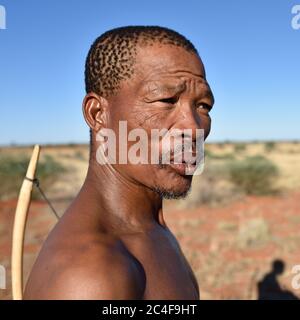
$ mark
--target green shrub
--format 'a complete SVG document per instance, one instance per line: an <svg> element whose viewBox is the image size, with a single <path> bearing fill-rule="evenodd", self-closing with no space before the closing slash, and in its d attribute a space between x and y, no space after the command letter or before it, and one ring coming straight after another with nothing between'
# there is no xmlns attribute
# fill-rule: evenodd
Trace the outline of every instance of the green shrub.
<svg viewBox="0 0 300 320"><path fill-rule="evenodd" d="M237 152L241 152L246 150L246 144L244 143L238 143L234 144L234 151Z"/></svg>
<svg viewBox="0 0 300 320"><path fill-rule="evenodd" d="M270 142L266 142L264 146L264 148L266 152L270 152L274 150L276 146L276 143L272 141L268 141Z"/></svg>
<svg viewBox="0 0 300 320"><path fill-rule="evenodd" d="M216 206L225 205L231 202L242 198L243 194L238 190L234 184L229 181L228 176L228 168L226 164L224 166L224 161L208 161L205 165L204 170L202 174L198 176L194 176L192 186L188 195L185 199L180 200L176 200L176 204L179 208L188 209L195 208L203 205Z"/></svg>
<svg viewBox="0 0 300 320"><path fill-rule="evenodd" d="M235 158L235 155L232 153L225 153L219 154L213 153L209 150L205 149L205 153L204 151L205 157L212 159L221 160L231 160Z"/></svg>
<svg viewBox="0 0 300 320"><path fill-rule="evenodd" d="M267 244L271 237L270 230L269 226L267 221L261 218L255 218L241 222L239 226L238 241L238 246L242 249L253 247L258 247Z"/></svg>
<svg viewBox="0 0 300 320"><path fill-rule="evenodd" d="M79 151L76 151L74 155L74 159L75 158L79 160L86 160L84 155L83 152Z"/></svg>
<svg viewBox="0 0 300 320"><path fill-rule="evenodd" d="M232 182L243 191L247 194L260 195L273 193L275 191L273 187L273 182L278 174L278 170L276 166L269 160L261 156L254 156L252 157L248 157L243 160L235 160L229 163L229 176Z"/></svg>
<svg viewBox="0 0 300 320"><path fill-rule="evenodd" d="M215 144L220 148L221 149L222 149L226 146L225 142L219 142Z"/></svg>
<svg viewBox="0 0 300 320"><path fill-rule="evenodd" d="M17 197L23 180L26 174L26 173L30 158L26 157L21 157L21 158L5 156L0 158L0 199L8 199ZM59 175L67 170L62 165L57 162L50 156L45 156L44 160L39 162L37 169L36 176L39 180L42 188L46 190L52 185ZM33 187L33 198L40 198L38 191Z"/></svg>
<svg viewBox="0 0 300 320"><path fill-rule="evenodd" d="M210 157L213 159L218 160L234 160L235 156L233 153L226 153L222 154L214 154Z"/></svg>

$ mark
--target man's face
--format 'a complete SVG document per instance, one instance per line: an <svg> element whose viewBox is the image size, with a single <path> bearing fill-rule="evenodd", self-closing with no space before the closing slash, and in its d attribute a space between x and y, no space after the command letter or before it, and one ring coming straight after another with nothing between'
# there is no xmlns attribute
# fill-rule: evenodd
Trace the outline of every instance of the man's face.
<svg viewBox="0 0 300 320"><path fill-rule="evenodd" d="M205 78L205 71L202 63L198 56L180 47L156 44L152 46L138 47L133 77L129 80L122 83L119 92L109 100L110 104L109 126L118 134L119 120L126 120L128 132L133 129L140 128L148 133L147 143L140 141L148 147L149 154L148 161L151 161L150 148L156 142L161 159L163 151L162 140L154 142L151 138L151 132L155 129L180 130L189 129L192 134L191 138L195 143L196 129L203 129L205 139L210 131L211 120L208 113L214 102L210 88ZM129 178L158 192L168 198L174 198L186 195L191 186L192 175L186 175L182 170L186 165L163 164L133 164L129 163L125 165L118 164L114 165L117 170ZM132 145L136 142L128 142L127 151ZM120 144L119 148L124 147Z"/></svg>

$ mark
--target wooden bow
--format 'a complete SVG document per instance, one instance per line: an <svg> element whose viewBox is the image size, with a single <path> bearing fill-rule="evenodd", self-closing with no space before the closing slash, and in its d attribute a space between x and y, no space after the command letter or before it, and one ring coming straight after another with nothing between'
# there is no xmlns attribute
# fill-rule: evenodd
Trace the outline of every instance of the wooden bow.
<svg viewBox="0 0 300 320"><path fill-rule="evenodd" d="M40 145L35 145L29 164L27 171L26 176L22 184L19 195L14 219L12 246L11 275L12 273L12 295L14 300L22 300L23 296L23 259L24 239L27 216L30 204L32 190L33 184L35 177L35 173L39 157L40 151Z"/></svg>

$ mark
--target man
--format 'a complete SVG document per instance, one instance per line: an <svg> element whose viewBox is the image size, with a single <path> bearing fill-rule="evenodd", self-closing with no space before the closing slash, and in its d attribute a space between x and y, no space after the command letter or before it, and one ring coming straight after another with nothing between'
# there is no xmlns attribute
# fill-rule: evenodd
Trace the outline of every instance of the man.
<svg viewBox="0 0 300 320"><path fill-rule="evenodd" d="M162 198L183 198L191 187L192 176L183 171L190 163L175 164L111 163L99 164L98 151L103 142L97 135L104 127L113 130L118 138L120 121L126 121L128 132L139 127L150 135L151 129L190 129L192 133L191 139L195 142L197 129L203 129L205 139L210 131L210 119L209 112L214 102L212 93L206 79L204 67L194 46L183 36L169 29L155 26L130 26L110 30L99 37L91 47L86 60L85 78L87 94L83 102L83 113L91 133L91 143L89 167L85 181L79 193L58 223L51 232L42 249L33 268L25 290L24 299L199 299L199 291L196 279L176 239L164 221L162 206ZM117 148L118 155L125 146L120 144ZM126 150L134 143L129 141Z"/></svg>

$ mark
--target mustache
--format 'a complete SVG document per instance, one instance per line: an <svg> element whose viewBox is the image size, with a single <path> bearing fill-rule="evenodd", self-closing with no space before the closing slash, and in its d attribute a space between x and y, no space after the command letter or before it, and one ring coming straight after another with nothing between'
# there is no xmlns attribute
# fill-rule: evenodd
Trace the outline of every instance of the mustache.
<svg viewBox="0 0 300 320"><path fill-rule="evenodd" d="M201 158L201 154L200 150L198 150L196 143L193 139L188 141L183 142L185 143L180 143L175 146L170 147L165 150L163 150L160 156L160 161L166 160L170 160L172 162L177 160L181 163L189 163L194 164Z"/></svg>

